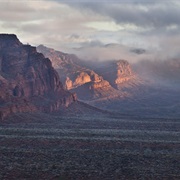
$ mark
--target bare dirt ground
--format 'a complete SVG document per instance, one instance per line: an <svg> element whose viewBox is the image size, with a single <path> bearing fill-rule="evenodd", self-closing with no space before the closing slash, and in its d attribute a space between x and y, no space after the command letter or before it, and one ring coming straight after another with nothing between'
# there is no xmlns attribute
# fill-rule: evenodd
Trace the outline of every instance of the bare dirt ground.
<svg viewBox="0 0 180 180"><path fill-rule="evenodd" d="M58 113L53 115L41 114L18 114L7 119L0 123L0 179L5 180L37 179L68 180L86 180L90 179L95 180L101 179L105 180L122 179L151 179L176 180L180 179L180 126L180 119L153 119L134 117L123 117L106 114L101 114L95 115L95 111L91 110L86 114L72 115L72 112L67 116Z"/></svg>

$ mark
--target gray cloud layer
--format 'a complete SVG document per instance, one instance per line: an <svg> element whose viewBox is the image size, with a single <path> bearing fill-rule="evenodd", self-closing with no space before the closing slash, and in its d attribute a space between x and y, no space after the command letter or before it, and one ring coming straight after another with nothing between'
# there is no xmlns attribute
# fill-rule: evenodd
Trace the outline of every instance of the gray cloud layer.
<svg viewBox="0 0 180 180"><path fill-rule="evenodd" d="M180 44L180 2L177 0L166 1L168 0L115 0L111 1L105 0L68 0L64 1L52 0L28 0L8 1L0 0L0 31L6 33L16 33L21 40L25 43L27 42L34 45L43 44L56 49L70 51L75 48L84 47L82 52L79 54L90 59L101 59L105 58L112 59L116 58L121 60L121 58L134 61L140 59L169 59L180 56L179 50ZM139 56L128 52L130 48L144 48L148 50L148 54ZM107 47L103 45L108 44L115 43L120 45L117 47ZM104 27L102 23L106 23L106 27Z"/></svg>
<svg viewBox="0 0 180 180"><path fill-rule="evenodd" d="M133 24L138 26L149 27L154 27L156 28L161 27L165 27L173 25L180 25L180 4L177 3L177 1L159 1L149 0L151 1L145 0L147 1L139 0L123 1L119 0L121 1L112 1L115 3L103 3L100 1L95 2L97 3L87 2L81 1L81 3L76 3L73 5L82 10L85 9L89 9L95 12L96 13L102 14L102 15L111 17L113 19L118 23L123 23L121 24L128 23Z"/></svg>

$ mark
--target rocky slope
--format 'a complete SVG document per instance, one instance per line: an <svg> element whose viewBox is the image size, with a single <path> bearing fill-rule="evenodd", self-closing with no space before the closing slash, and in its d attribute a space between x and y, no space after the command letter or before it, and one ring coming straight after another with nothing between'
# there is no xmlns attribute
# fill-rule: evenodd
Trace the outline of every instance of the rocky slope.
<svg viewBox="0 0 180 180"><path fill-rule="evenodd" d="M10 34L0 34L0 106L0 114L1 118L5 117L12 113L30 111L37 111L39 110L49 112L54 111L58 109L62 106L67 106L76 100L75 95L68 92L64 90L59 78L58 73L54 69L49 59L45 58L42 54L37 52L35 47L28 45L24 45L17 39L16 35Z"/></svg>
<svg viewBox="0 0 180 180"><path fill-rule="evenodd" d="M84 100L90 100L102 98L107 98L121 95L121 93L114 89L107 80L106 80L101 76L91 69L87 68L84 64L84 62L83 62L74 55L64 53L59 51L55 51L54 49L48 48L42 45L41 45L37 47L38 52L42 53L51 60L52 64L57 71L63 84L65 88L71 91L76 93L79 99Z"/></svg>

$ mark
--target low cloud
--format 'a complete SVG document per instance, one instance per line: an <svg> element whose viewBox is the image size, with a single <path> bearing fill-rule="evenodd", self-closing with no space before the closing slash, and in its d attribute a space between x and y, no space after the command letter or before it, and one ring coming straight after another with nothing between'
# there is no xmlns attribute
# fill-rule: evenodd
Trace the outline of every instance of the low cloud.
<svg viewBox="0 0 180 180"><path fill-rule="evenodd" d="M142 49L124 46L125 45L115 44L103 44L102 42L98 41L92 41L88 43L83 43L81 47L79 48L74 48L71 52L76 54L82 59L86 61L100 61L117 60L124 59L122 60L127 60L131 63L135 63L143 59L152 59L152 55L147 51L144 49ZM142 53L137 53L140 52Z"/></svg>

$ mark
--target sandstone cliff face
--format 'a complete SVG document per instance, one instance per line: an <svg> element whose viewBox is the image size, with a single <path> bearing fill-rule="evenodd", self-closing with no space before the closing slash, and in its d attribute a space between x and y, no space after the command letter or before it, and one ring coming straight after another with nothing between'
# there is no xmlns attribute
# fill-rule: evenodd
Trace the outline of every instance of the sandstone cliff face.
<svg viewBox="0 0 180 180"><path fill-rule="evenodd" d="M69 73L67 77L66 78L65 86L66 86L68 90L76 88L90 82L97 88L98 86L95 85L101 85L101 87L105 84L103 83L107 83L109 84L108 82L104 80L102 76L100 76L93 71L91 70L86 69L86 70L79 71L75 73L71 74Z"/></svg>
<svg viewBox="0 0 180 180"><path fill-rule="evenodd" d="M117 61L116 64L116 76L117 78L115 80L115 84L117 84L121 83L125 81L127 81L131 79L133 75L132 70L129 63L127 61L121 60L122 61Z"/></svg>
<svg viewBox="0 0 180 180"><path fill-rule="evenodd" d="M37 53L36 48L29 45L23 45L18 39L15 35L4 34L0 34L0 98L1 108L0 106L1 117L7 116L9 114L17 112L32 111L41 110L48 111L52 111L56 110L62 106L67 106L73 102L76 98L74 95L64 90L62 85L59 79L58 73L54 69L49 59L45 58L42 53Z"/></svg>
<svg viewBox="0 0 180 180"><path fill-rule="evenodd" d="M122 83L128 82L129 81L135 78L135 74L134 74L130 65L127 61L123 60L118 60L114 61L104 62L102 66L102 64L98 65L95 71L99 74L106 80L115 88L117 88L122 85Z"/></svg>
<svg viewBox="0 0 180 180"><path fill-rule="evenodd" d="M42 45L41 45L37 47L37 50L45 55L45 57L48 57L57 71L63 84L66 89L77 94L78 98L82 100L87 100L105 97L113 96L118 94L116 90L112 87L108 81L104 80L104 78L92 70L82 65L83 64L81 60L79 59L74 55L63 53L62 52L53 50Z"/></svg>
<svg viewBox="0 0 180 180"><path fill-rule="evenodd" d="M75 88L91 81L91 77L89 76L88 72L82 71L80 72L75 73L71 74L68 74L67 78L66 76L65 87L69 90Z"/></svg>

